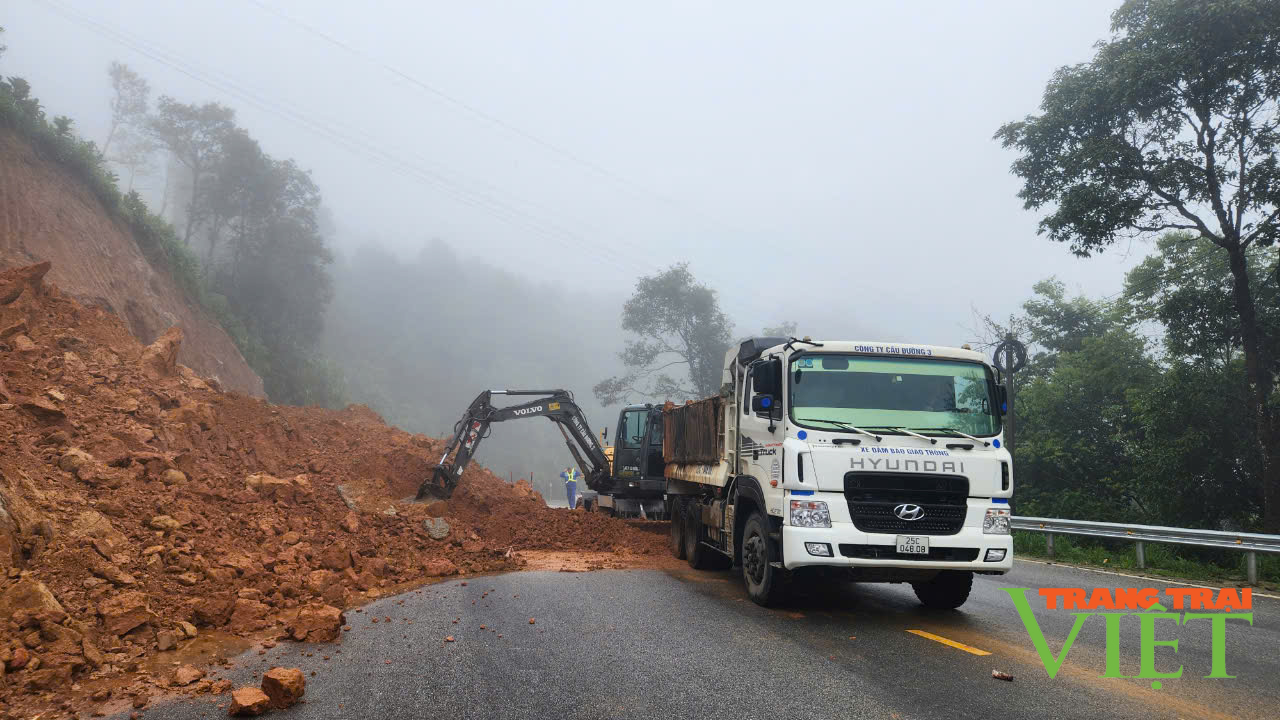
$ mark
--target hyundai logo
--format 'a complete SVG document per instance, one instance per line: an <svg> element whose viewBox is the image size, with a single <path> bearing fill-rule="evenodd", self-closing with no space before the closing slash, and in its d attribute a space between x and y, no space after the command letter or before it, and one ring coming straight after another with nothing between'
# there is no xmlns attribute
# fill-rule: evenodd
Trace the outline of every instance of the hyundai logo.
<svg viewBox="0 0 1280 720"><path fill-rule="evenodd" d="M900 504L895 507L893 511L896 516L901 519L907 521L913 521L921 519L924 515L924 510L919 505L913 504Z"/></svg>

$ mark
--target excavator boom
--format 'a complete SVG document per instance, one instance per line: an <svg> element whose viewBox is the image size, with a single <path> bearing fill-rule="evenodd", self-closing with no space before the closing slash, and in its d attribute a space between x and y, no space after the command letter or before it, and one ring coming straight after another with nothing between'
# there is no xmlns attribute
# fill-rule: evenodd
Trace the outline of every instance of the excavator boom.
<svg viewBox="0 0 1280 720"><path fill-rule="evenodd" d="M603 449L595 438L581 409L567 390L507 390L484 390L473 401L454 428L454 433L430 478L425 479L417 493L418 500L430 497L445 499L451 496L458 482L482 440L488 436L492 424L516 419L546 417L558 425L575 460L584 471L584 481L591 490L600 490L610 475L610 465ZM499 408L493 406L491 400L494 395L519 396L544 396L521 404Z"/></svg>

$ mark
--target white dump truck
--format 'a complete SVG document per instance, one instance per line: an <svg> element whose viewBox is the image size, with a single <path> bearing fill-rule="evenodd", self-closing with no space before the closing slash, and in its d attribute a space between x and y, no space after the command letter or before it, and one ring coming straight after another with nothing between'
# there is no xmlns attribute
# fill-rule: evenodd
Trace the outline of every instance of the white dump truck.
<svg viewBox="0 0 1280 720"><path fill-rule="evenodd" d="M1012 458L1002 443L1002 418L1007 402L995 369L979 354L968 349L889 343L753 337L728 352L720 395L681 406L668 406L662 416L667 505L673 552L696 568L730 564L740 567L749 597L762 606L775 602L792 575L810 568L842 568L855 582L910 582L921 603L932 608L957 608L967 600L974 574L1002 574L1011 569L1010 500L1013 490Z"/></svg>

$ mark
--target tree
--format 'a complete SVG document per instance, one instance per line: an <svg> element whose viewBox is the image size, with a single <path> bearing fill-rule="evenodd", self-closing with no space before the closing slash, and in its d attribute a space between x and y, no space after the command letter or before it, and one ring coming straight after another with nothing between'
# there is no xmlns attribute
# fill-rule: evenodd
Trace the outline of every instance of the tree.
<svg viewBox="0 0 1280 720"><path fill-rule="evenodd" d="M715 291L697 282L684 262L654 275L639 278L634 295L625 303L622 315L622 329L639 337L627 342L619 355L628 372L602 381L592 388L602 405L614 405L635 396L657 399L683 399L709 396L718 393L721 383L723 361L731 340L731 324L720 308ZM686 378L676 378L668 369L685 365Z"/></svg>
<svg viewBox="0 0 1280 720"><path fill-rule="evenodd" d="M1229 266L1250 395L1248 408L1261 446L1265 500L1264 530L1280 533L1280 416L1272 403L1277 367L1262 331L1249 264L1251 247L1272 245L1280 236L1280 41L1280 3L1264 0L1130 0L1112 15L1112 38L1100 44L1092 61L1059 69L1046 89L1039 114L1002 126L995 137L1020 153L1011 170L1024 181L1019 195L1028 209L1051 208L1038 229L1082 257L1101 251L1123 237L1146 236L1171 230L1188 230L1214 244Z"/></svg>
<svg viewBox="0 0 1280 720"><path fill-rule="evenodd" d="M101 156L106 158L113 140L120 129L125 128L141 131L145 123L148 110L150 89L148 82L127 66L114 60L108 69L114 94L109 104L112 112L107 135L102 147Z"/></svg>
<svg viewBox="0 0 1280 720"><path fill-rule="evenodd" d="M763 328L762 333L763 337L794 337L798 329L798 323L794 321L789 320L780 322L777 326L767 327Z"/></svg>
<svg viewBox="0 0 1280 720"><path fill-rule="evenodd" d="M181 103L167 96L160 96L156 113L148 123L149 132L191 173L191 193L188 205L183 241L188 245L195 230L208 216L203 195L207 178L218 158L225 138L235 127L233 110L218 103L208 103L199 106Z"/></svg>

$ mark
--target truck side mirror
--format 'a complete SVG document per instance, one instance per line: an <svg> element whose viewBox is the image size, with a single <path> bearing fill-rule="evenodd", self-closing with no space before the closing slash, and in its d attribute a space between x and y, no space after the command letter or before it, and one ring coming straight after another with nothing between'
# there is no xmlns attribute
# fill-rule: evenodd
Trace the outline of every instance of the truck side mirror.
<svg viewBox="0 0 1280 720"><path fill-rule="evenodd" d="M757 394L752 399L751 406L754 413L762 414L767 413L772 415L774 407L774 397L768 394Z"/></svg>

